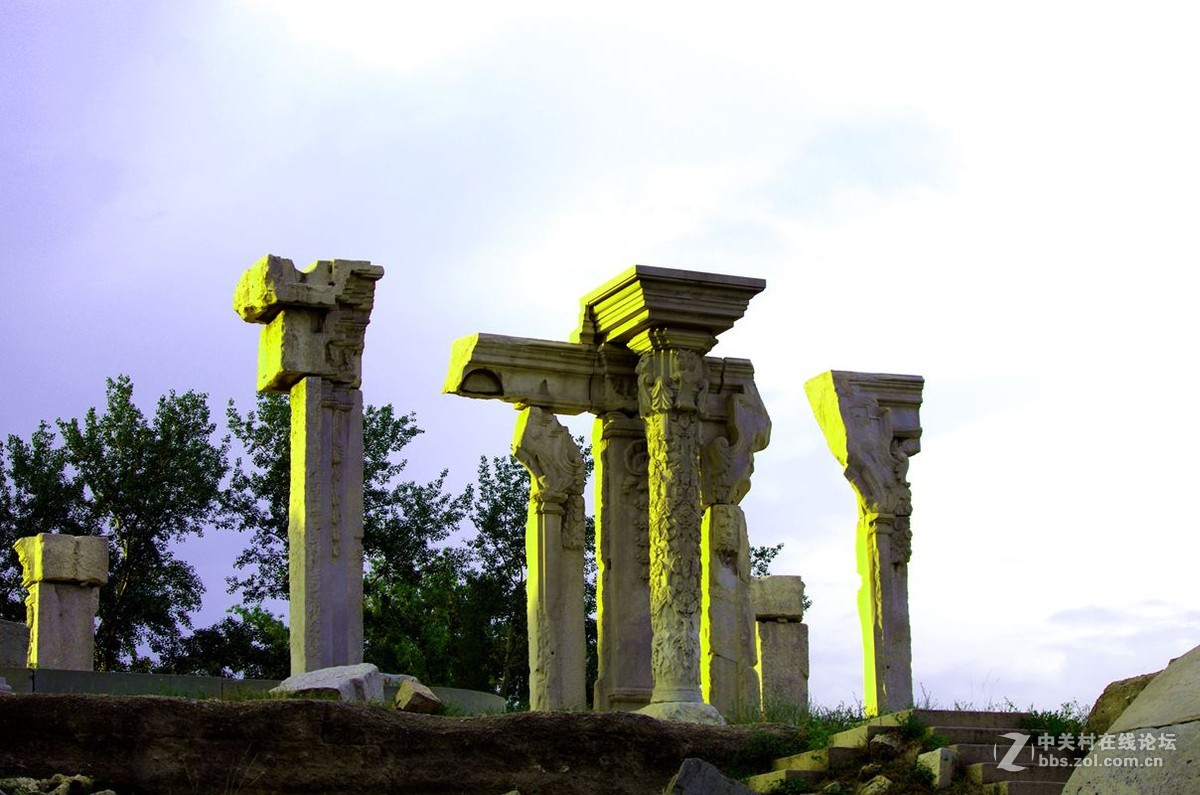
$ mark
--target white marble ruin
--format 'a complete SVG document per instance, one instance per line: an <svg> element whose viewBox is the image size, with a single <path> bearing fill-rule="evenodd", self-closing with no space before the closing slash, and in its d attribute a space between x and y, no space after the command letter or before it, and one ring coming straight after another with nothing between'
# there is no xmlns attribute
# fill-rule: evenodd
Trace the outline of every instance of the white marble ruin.
<svg viewBox="0 0 1200 795"><path fill-rule="evenodd" d="M805 390L830 448L858 497L857 560L862 582L858 597L864 648L864 705L868 714L882 714L910 707L913 703L911 664L911 636L908 606L907 567L911 554L911 490L907 478L909 458L920 451L920 409L924 379L918 376L829 371L806 382Z"/></svg>
<svg viewBox="0 0 1200 795"><path fill-rule="evenodd" d="M808 702L809 658L808 627L803 623L804 611L804 584L800 576L775 575L753 578L750 584L750 593L757 623L758 671L760 679L764 712L770 714L770 707L785 705L807 710Z"/></svg>
<svg viewBox="0 0 1200 795"><path fill-rule="evenodd" d="M99 588L108 582L109 554L108 544L105 538L41 533L35 536L19 538L14 545L23 570L22 584L27 590L26 605L29 636L27 666L33 668L90 671L94 669L95 619L99 604Z"/></svg>
<svg viewBox="0 0 1200 795"><path fill-rule="evenodd" d="M291 478L289 516L289 552L291 667L293 675L324 668L360 664L363 656L362 611L363 552L362 547L362 420L361 361L365 331L373 304L375 284L383 275L383 269L364 261L341 260L319 261L299 272L290 260L268 255L245 272L237 285L233 306L245 321L264 324L259 345L258 390L291 394Z"/></svg>
<svg viewBox="0 0 1200 795"><path fill-rule="evenodd" d="M599 672L593 704L600 711L638 709L668 719L716 722L722 719L712 704L720 703L731 716L753 710L759 701L744 519L736 505L749 487L752 453L765 447L771 426L753 383L753 368L747 360L705 357L718 337L744 314L749 299L766 285L757 279L636 266L584 297L581 323L569 343L479 334L456 341L444 391L469 397L495 399L560 414L593 413L597 418L592 449L596 460ZM543 608L530 606L531 617Z"/></svg>
<svg viewBox="0 0 1200 795"><path fill-rule="evenodd" d="M584 600L585 468L579 447L553 413L534 406L524 409L519 416L513 444L513 454L529 471L531 484L526 536L527 578L527 617L530 669L530 709L537 711L585 709L586 705L586 649Z"/></svg>

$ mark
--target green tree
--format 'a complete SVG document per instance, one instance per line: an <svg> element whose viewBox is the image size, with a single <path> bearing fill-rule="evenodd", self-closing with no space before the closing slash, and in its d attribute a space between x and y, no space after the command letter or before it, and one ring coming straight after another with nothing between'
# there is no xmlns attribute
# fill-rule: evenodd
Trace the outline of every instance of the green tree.
<svg viewBox="0 0 1200 795"><path fill-rule="evenodd" d="M157 667L160 671L180 674L262 679L284 679L290 673L290 642L288 630L282 620L259 606L235 606L229 610L230 615L212 626L199 629L182 639L166 652Z"/></svg>
<svg viewBox="0 0 1200 795"><path fill-rule="evenodd" d="M192 567L175 556L170 545L227 521L222 482L228 470L228 437L214 443L206 395L190 392L161 396L150 421L133 402L133 384L127 375L107 380L105 411L89 410L83 419L57 420L61 446L47 423L42 423L27 442L11 435L7 441L3 487L8 533L20 536L45 531L106 537L110 552L109 584L100 590L99 625L96 636L96 663L98 670L148 670L155 664L144 648L161 655L176 645L190 624L190 612L199 607L203 586ZM5 614L13 611L13 568L10 561L3 569Z"/></svg>

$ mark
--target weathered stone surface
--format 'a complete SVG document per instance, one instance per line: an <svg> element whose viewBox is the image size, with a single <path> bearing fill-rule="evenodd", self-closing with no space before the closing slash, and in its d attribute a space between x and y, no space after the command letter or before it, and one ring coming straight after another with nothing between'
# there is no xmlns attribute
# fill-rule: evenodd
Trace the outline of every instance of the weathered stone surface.
<svg viewBox="0 0 1200 795"><path fill-rule="evenodd" d="M808 706L809 694L809 637L807 624L780 620L769 620L756 622L758 645L759 669L764 709L774 705L789 705L803 709Z"/></svg>
<svg viewBox="0 0 1200 795"><path fill-rule="evenodd" d="M1166 669L1153 678L1106 731L1118 739L1111 749L1094 748L1087 757L1088 763L1075 769L1063 791L1065 795L1100 793L1107 795L1133 795L1143 793L1179 793L1200 791L1200 645L1170 663ZM1120 748L1121 735L1131 735L1137 745L1136 749ZM1153 748L1142 748L1140 741L1147 736L1153 738Z"/></svg>
<svg viewBox="0 0 1200 795"><path fill-rule="evenodd" d="M373 304L375 284L384 274L383 269L368 262L349 260L317 261L303 271L297 270L291 260L269 254L243 273L235 291L234 308L244 320L265 325L260 340L258 378L258 390L284 393L304 377L317 376L354 388L361 384L361 359L365 331Z"/></svg>
<svg viewBox="0 0 1200 795"><path fill-rule="evenodd" d="M716 503L705 510L701 528L702 610L700 631L701 653L701 682L704 698L722 714L734 720L750 720L758 717L761 711L761 693L757 665L757 637L754 616L749 597L750 580L749 543L744 513L738 505Z"/></svg>
<svg viewBox="0 0 1200 795"><path fill-rule="evenodd" d="M0 668L9 667L24 667L27 663L30 632L26 624L12 621L0 620Z"/></svg>
<svg viewBox="0 0 1200 795"><path fill-rule="evenodd" d="M234 308L245 321L264 324L259 343L258 390L290 394L292 416L289 524L289 597L292 673L359 663L362 658L362 419L361 358L376 285L384 270L365 261L340 260L320 261L299 272L290 260L268 255L243 273L235 291Z"/></svg>
<svg viewBox="0 0 1200 795"><path fill-rule="evenodd" d="M702 758L724 770L735 762L750 769L770 769L770 748L796 739L796 730L779 726L703 726L663 723L630 713L523 713L477 718L428 716L319 700L292 699L236 702L166 698L19 694L0 698L0 727L21 726L0 740L0 770L33 777L82 770L120 793L238 792L242 795L377 795L381 793L499 793L512 790L567 795L641 795L662 790L688 756Z"/></svg>
<svg viewBox="0 0 1200 795"><path fill-rule="evenodd" d="M679 771L663 791L663 795L753 795L753 790L737 781L727 778L714 766L700 759L691 758L684 760Z"/></svg>
<svg viewBox="0 0 1200 795"><path fill-rule="evenodd" d="M893 790L893 782L885 776L879 775L873 778L861 787L858 791L857 795L885 795Z"/></svg>
<svg viewBox="0 0 1200 795"><path fill-rule="evenodd" d="M437 714L445 710L442 702L433 691L415 679L409 679L401 682L394 701L394 707L399 710L423 714Z"/></svg>
<svg viewBox="0 0 1200 795"><path fill-rule="evenodd" d="M335 697L343 701L353 703L383 703L383 679L376 665L364 663L355 665L329 667L291 676L270 691L287 694L297 697Z"/></svg>
<svg viewBox="0 0 1200 795"><path fill-rule="evenodd" d="M639 715L644 715L664 721L710 725L724 725L725 721L715 708L702 701L698 700L689 702L679 701L654 701L637 711Z"/></svg>
<svg viewBox="0 0 1200 795"><path fill-rule="evenodd" d="M1084 728L1084 733L1104 734L1132 702L1161 671L1159 671L1112 682L1104 690L1089 713Z"/></svg>
<svg viewBox="0 0 1200 795"><path fill-rule="evenodd" d="M700 681L700 626L703 620L700 548L700 512L710 504L735 505L748 488L753 455L769 439L769 422L752 382L753 367L744 360L704 358L720 334L741 317L750 298L765 287L763 280L636 266L584 297L580 325L569 343L478 334L456 341L444 391L470 397L501 400L554 413L593 412L600 417L598 437L610 444L597 446L597 517L599 673L595 688L596 709L626 709L643 704L647 696L645 647L653 680L652 701L703 702ZM729 680L731 692L755 683L752 615L747 596L732 598L746 618L732 658L714 653L705 670L714 683ZM610 432L631 423L634 413L642 418L644 439ZM643 543L649 547L649 566L641 562ZM639 452L647 470L644 476L637 472ZM708 502L701 504L701 473ZM651 641L645 642L645 623L650 625ZM617 563L627 558L632 571ZM719 577L714 559L712 581Z"/></svg>
<svg viewBox="0 0 1200 795"><path fill-rule="evenodd" d="M864 710L869 714L883 714L912 706L911 633L908 609L907 567L911 554L911 489L907 479L909 457L919 452L921 431L919 416L923 379L918 376L892 375L829 371L808 381L804 388L830 448L858 497L857 557L862 581L858 602L864 642Z"/></svg>
<svg viewBox="0 0 1200 795"><path fill-rule="evenodd" d="M932 785L934 789L944 789L949 787L954 777L958 760L957 752L952 748L940 748L920 754L917 759L917 764L930 772L932 779Z"/></svg>
<svg viewBox="0 0 1200 795"><path fill-rule="evenodd" d="M532 477L526 530L527 586L527 617L530 670L530 708L535 711L586 708L586 658L584 574L585 509L583 495L585 472L581 451L565 427L547 410L531 406L520 413L513 443L513 454L526 468Z"/></svg>
<svg viewBox="0 0 1200 795"><path fill-rule="evenodd" d="M868 749L872 759L887 761L893 759L903 751L903 743L898 735L890 732L878 734L871 738L868 744Z"/></svg>
<svg viewBox="0 0 1200 795"><path fill-rule="evenodd" d="M804 613L803 609L805 586L801 577L794 575L772 575L763 577L752 577L750 583L750 599L754 609L755 616L758 621L774 621L780 619L791 621L802 621Z"/></svg>
<svg viewBox="0 0 1200 795"><path fill-rule="evenodd" d="M61 582L79 585L100 586L108 582L109 554L107 540L99 537L44 533L35 536L19 538L14 545L23 569L22 584L25 588L37 582Z"/></svg>
<svg viewBox="0 0 1200 795"><path fill-rule="evenodd" d="M12 693L12 688L4 677L0 677L0 693Z"/></svg>

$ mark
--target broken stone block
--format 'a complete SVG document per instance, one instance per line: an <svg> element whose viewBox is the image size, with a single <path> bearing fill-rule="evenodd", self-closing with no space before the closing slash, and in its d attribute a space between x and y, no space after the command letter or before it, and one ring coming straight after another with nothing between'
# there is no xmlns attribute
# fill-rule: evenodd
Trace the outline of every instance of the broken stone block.
<svg viewBox="0 0 1200 795"><path fill-rule="evenodd" d="M27 588L36 582L62 582L85 586L101 586L108 582L108 544L104 538L92 536L77 536L47 533L40 533L35 536L20 538L14 545L23 568L22 585Z"/></svg>
<svg viewBox="0 0 1200 795"><path fill-rule="evenodd" d="M696 758L689 758L684 760L678 773L673 777L664 790L664 795L750 795L755 791L740 783L726 777L715 766Z"/></svg>
<svg viewBox="0 0 1200 795"><path fill-rule="evenodd" d="M24 668L27 663L30 633L28 625L18 622L0 620L0 667Z"/></svg>
<svg viewBox="0 0 1200 795"><path fill-rule="evenodd" d="M879 774L863 785L857 795L885 795L892 790L893 782L885 776Z"/></svg>
<svg viewBox="0 0 1200 795"><path fill-rule="evenodd" d="M769 576L752 578L750 582L750 598L754 608L756 619L760 621L782 619L788 621L803 621L803 607L805 588L802 578L798 576L773 575Z"/></svg>
<svg viewBox="0 0 1200 795"><path fill-rule="evenodd" d="M932 777L932 786L936 789L943 789L949 786L954 776L958 757L957 753L952 748L940 748L918 755L917 764L930 772Z"/></svg>
<svg viewBox="0 0 1200 795"><path fill-rule="evenodd" d="M7 681L4 677L0 677L0 693L11 693L12 689L10 685L8 685Z"/></svg>
<svg viewBox="0 0 1200 795"><path fill-rule="evenodd" d="M293 697L337 698L348 703L383 703L383 678L375 664L364 664L330 667L291 676L272 689L272 693L285 693Z"/></svg>
<svg viewBox="0 0 1200 795"><path fill-rule="evenodd" d="M410 678L400 683L394 703L395 708L402 711L424 714L437 714L443 711L444 706L441 700L427 687L414 678Z"/></svg>
<svg viewBox="0 0 1200 795"><path fill-rule="evenodd" d="M890 733L885 733L874 736L869 743L869 751L872 759L887 761L896 758L903 750L903 743L898 735Z"/></svg>

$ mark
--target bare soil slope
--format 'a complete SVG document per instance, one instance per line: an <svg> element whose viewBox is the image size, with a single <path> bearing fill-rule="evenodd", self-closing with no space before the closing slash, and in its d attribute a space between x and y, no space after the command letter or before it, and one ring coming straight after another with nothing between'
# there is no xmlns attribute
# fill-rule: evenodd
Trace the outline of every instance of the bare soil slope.
<svg viewBox="0 0 1200 795"><path fill-rule="evenodd" d="M473 793L501 795L517 788L523 795L605 793L640 795L660 793L686 757L699 757L735 775L769 770L769 762L796 741L796 730L788 726L708 727L666 723L633 714L527 713L471 718L433 717L319 700L224 702L148 696L12 695L0 697L0 776L46 777L56 773L85 773L122 795L191 795L198 793L261 795L316 793Z"/></svg>

